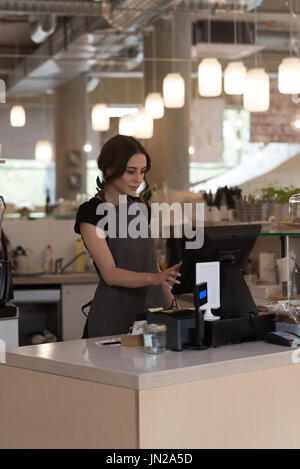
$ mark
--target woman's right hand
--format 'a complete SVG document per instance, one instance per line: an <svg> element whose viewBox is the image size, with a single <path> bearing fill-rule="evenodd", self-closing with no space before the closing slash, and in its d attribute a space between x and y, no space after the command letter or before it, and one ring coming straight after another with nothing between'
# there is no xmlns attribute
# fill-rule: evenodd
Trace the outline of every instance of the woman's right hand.
<svg viewBox="0 0 300 469"><path fill-rule="evenodd" d="M182 283L176 278L181 275L180 271L179 270L182 264L182 261L163 271L156 274L154 274L154 285L161 285L166 286L171 289L174 283L178 284Z"/></svg>

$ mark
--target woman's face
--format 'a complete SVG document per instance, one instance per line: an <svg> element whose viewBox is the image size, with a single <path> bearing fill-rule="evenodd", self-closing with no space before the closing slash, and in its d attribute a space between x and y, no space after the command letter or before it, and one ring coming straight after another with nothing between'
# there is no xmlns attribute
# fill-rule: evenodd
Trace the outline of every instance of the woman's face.
<svg viewBox="0 0 300 469"><path fill-rule="evenodd" d="M139 153L132 156L129 160L125 171L121 177L117 179L112 180L111 183L118 191L119 193L134 196L141 184L144 178L145 173L147 169L147 164L146 155Z"/></svg>

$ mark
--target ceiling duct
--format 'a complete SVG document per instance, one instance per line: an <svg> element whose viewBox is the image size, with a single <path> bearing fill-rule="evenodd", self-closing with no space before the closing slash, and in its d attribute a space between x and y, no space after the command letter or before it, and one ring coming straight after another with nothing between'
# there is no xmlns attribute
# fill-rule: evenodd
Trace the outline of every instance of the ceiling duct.
<svg viewBox="0 0 300 469"><path fill-rule="evenodd" d="M239 22L237 32L237 40L235 40L235 26L233 21L211 21L210 30L210 34L207 20L199 20L193 23L192 30L192 51L191 53L193 58L216 57L220 59L229 60L234 60L241 59L264 49L264 43L255 43L255 26L253 22Z"/></svg>
<svg viewBox="0 0 300 469"><path fill-rule="evenodd" d="M0 0L0 12L11 14L36 14L40 15L55 14L58 16L90 16L99 17L102 12L102 2L97 2L89 0L29 0Z"/></svg>
<svg viewBox="0 0 300 469"><path fill-rule="evenodd" d="M98 74L103 76L107 76L107 72L112 72L120 77L123 76L125 77L127 72L134 70L142 63L144 55L142 51L139 51L135 57L129 58L120 57L117 59L99 60L96 65L92 68L91 74L97 75ZM140 72L136 75L140 76Z"/></svg>
<svg viewBox="0 0 300 469"><path fill-rule="evenodd" d="M178 7L191 10L207 10L214 13L220 13L231 12L244 13L252 10L259 6L263 3L263 0L221 0L217 1L209 0L180 0L176 3L180 6Z"/></svg>
<svg viewBox="0 0 300 469"><path fill-rule="evenodd" d="M59 28L27 58L18 63L13 72L8 78L7 83L8 96L34 96L61 85L82 73L89 73L100 61L108 59L117 60L124 55L124 49L131 48L136 58L136 64L140 61L141 38L140 29L150 21L158 17L164 10L172 5L175 0L115 0L110 2L111 9L107 8L107 2L96 3L103 13L96 18L82 18L73 14L73 8L70 18ZM86 4L85 0L79 2L39 1L21 2L17 0L6 2L0 0L0 13L3 3L19 4L20 3L41 4L45 3L55 5L75 3ZM58 14L53 5L53 13ZM131 37L131 44L127 43ZM117 68L121 67L119 61Z"/></svg>
<svg viewBox="0 0 300 469"><path fill-rule="evenodd" d="M47 15L36 18L30 20L30 30L31 28L30 36L33 42L40 44L46 40L49 36L53 34L56 28L57 24L56 14L50 14L52 15Z"/></svg>

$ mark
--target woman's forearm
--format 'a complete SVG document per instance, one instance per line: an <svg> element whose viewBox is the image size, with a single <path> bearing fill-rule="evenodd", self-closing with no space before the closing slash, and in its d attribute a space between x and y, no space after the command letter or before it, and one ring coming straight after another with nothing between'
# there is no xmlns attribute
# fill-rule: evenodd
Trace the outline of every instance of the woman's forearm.
<svg viewBox="0 0 300 469"><path fill-rule="evenodd" d="M118 268L115 263L115 261L104 237L98 236L95 226L88 223L80 223L81 234L85 245L98 268L105 283L106 283L110 286L118 286L128 288L136 288L154 285L166 285L169 283L181 283L176 279L179 274L178 270L182 264L179 263L167 269L163 272L156 271L158 273L137 272L125 269Z"/></svg>
<svg viewBox="0 0 300 469"><path fill-rule="evenodd" d="M103 275L104 280L108 285L113 286L118 286L128 288L136 288L148 286L157 284L155 282L157 274L142 272L136 272L128 270L115 267L107 273Z"/></svg>

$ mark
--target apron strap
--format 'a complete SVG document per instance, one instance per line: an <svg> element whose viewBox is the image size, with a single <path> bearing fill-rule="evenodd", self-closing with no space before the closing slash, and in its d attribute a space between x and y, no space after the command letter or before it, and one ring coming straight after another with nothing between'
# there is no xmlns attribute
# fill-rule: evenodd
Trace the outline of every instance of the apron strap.
<svg viewBox="0 0 300 469"><path fill-rule="evenodd" d="M93 300L90 300L89 302L82 306L81 310L85 317L88 317L88 313L87 315L84 310L88 307L91 306Z"/></svg>

